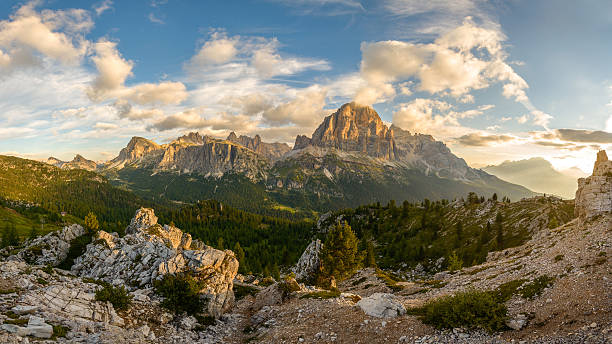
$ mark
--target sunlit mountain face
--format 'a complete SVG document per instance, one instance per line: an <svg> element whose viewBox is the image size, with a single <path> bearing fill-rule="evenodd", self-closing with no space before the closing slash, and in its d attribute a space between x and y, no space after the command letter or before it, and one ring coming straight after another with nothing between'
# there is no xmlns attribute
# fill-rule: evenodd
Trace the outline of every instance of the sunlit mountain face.
<svg viewBox="0 0 612 344"><path fill-rule="evenodd" d="M476 167L534 158L544 158L558 170L578 169L589 173L597 150L612 148L612 85L610 81L612 50L609 41L612 26L607 15L612 8L608 1L572 2L519 1L501 4L470 0L454 3L403 0L361 1L357 0L243 1L239 3L157 0L138 2L103 0L94 2L5 0L0 5L0 153L42 160L52 156L61 161L71 161L77 153L99 164L113 158L132 136L146 137L163 144L190 131L222 139L233 133L293 145L296 135L310 135L325 117L349 101L372 106L385 122L415 133L428 134L447 144L451 151Z"/></svg>

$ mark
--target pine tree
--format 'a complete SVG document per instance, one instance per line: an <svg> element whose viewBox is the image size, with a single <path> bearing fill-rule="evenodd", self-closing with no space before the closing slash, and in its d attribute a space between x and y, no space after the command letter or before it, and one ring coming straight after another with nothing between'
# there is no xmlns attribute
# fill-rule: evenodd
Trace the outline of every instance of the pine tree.
<svg viewBox="0 0 612 344"><path fill-rule="evenodd" d="M496 236L497 248L500 250L504 248L503 235L503 218L500 212L498 212L496 216L495 222Z"/></svg>
<svg viewBox="0 0 612 344"><path fill-rule="evenodd" d="M372 241L368 240L366 244L364 266L369 267L377 267L376 262L374 245L373 245Z"/></svg>
<svg viewBox="0 0 612 344"><path fill-rule="evenodd" d="M340 281L350 276L356 270L361 266L362 257L358 249L358 240L351 228L346 222L340 224L336 224L335 228L330 230L324 243L320 253L320 271L317 277L318 284L325 286L328 281L333 277L336 281Z"/></svg>
<svg viewBox="0 0 612 344"><path fill-rule="evenodd" d="M99 228L99 224L96 216L93 212L89 212L85 218L84 221L85 228L90 232L94 232L98 230Z"/></svg>

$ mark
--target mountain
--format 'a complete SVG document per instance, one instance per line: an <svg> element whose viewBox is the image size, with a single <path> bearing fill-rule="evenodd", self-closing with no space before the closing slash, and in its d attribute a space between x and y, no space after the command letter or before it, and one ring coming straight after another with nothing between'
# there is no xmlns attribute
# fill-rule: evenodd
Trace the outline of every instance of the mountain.
<svg viewBox="0 0 612 344"><path fill-rule="evenodd" d="M98 164L91 160L89 160L78 154L77 154L72 161L62 161L58 159L53 157L49 157L45 162L48 164L65 169L81 169L89 171L94 171L98 168Z"/></svg>
<svg viewBox="0 0 612 344"><path fill-rule="evenodd" d="M261 136L257 135L253 138L243 135L237 137L235 133L231 132L227 138L227 140L232 142L237 143L263 156L271 161L275 161L281 158L285 154L292 149L285 143L268 143L262 142L260 137Z"/></svg>
<svg viewBox="0 0 612 344"><path fill-rule="evenodd" d="M506 161L498 165L490 165L481 169L509 182L523 185L530 189L541 193L554 194L569 199L574 198L577 186L576 177L560 172L554 169L550 162L543 158L538 157L525 160L513 161Z"/></svg>
<svg viewBox="0 0 612 344"><path fill-rule="evenodd" d="M494 193L516 199L536 195L524 187L506 182L481 170L473 169L462 159L454 155L446 145L429 135L413 134L396 126L386 127L374 109L349 102L325 119L310 137L298 136L292 150L286 144L262 142L260 137L238 136L233 132L224 140L191 133L166 144L161 145L143 138L134 137L116 158L104 165L100 171L115 184L129 189L146 198L190 202L213 198L250 211L258 211L262 208L284 210L295 215L296 210L325 211L375 202L432 199L451 199L461 197L472 191L488 196Z"/></svg>
<svg viewBox="0 0 612 344"><path fill-rule="evenodd" d="M160 145L152 141L138 137L133 137L125 148L120 151L119 155L104 166L102 170L120 170L126 168L148 169L154 171L168 171L182 173L195 173L206 176L221 176L225 173L230 172L238 173L256 182L264 177L268 162L266 158L243 146L227 140L220 140L206 136L202 137L197 133L190 133L173 141L168 144Z"/></svg>

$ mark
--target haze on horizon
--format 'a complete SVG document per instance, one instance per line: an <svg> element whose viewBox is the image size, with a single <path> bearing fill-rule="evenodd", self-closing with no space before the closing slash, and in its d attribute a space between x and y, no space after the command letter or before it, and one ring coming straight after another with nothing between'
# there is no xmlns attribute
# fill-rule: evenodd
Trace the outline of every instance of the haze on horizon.
<svg viewBox="0 0 612 344"><path fill-rule="evenodd" d="M598 149L612 149L612 46L608 43L612 32L612 3L605 1L582 2L516 1L505 3L471 0L454 2L402 0L367 1L349 0L259 0L221 3L167 0L135 1L24 1L6 0L0 4L0 153L40 159L52 156L69 161L76 153L95 160L110 160L135 135L163 143L191 131L222 138L231 132L253 136L259 134L264 140L292 143L298 134L310 135L324 117L349 100L373 106L385 121L414 132L430 134L448 144L453 152L475 166L495 165L503 161L545 157L558 171L576 167L589 172Z"/></svg>

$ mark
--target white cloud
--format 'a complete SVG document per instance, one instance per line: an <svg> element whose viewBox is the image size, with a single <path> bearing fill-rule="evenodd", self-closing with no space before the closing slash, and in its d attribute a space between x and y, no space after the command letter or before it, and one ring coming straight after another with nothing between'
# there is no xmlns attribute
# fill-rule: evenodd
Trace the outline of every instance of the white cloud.
<svg viewBox="0 0 612 344"><path fill-rule="evenodd" d="M548 125L553 116L550 115L538 110L535 110L531 112L531 113L533 117L533 123L536 125L541 126L548 130Z"/></svg>
<svg viewBox="0 0 612 344"><path fill-rule="evenodd" d="M156 24L165 24L164 20L155 16L155 14L151 12L148 16L149 21Z"/></svg>
<svg viewBox="0 0 612 344"><path fill-rule="evenodd" d="M606 122L606 127L605 131L610 132L612 133L612 115L610 115L610 116Z"/></svg>
<svg viewBox="0 0 612 344"><path fill-rule="evenodd" d="M453 110L453 106L447 102L431 99L418 98L408 103L401 104L399 110L393 113L393 124L409 131L423 133L435 134L438 139L454 137L475 131L475 130L464 126L459 123L459 119L470 118L481 115L484 110L476 109L460 112Z"/></svg>
<svg viewBox="0 0 612 344"><path fill-rule="evenodd" d="M107 130L114 129L118 128L118 125L114 123L102 122L97 122L94 126L94 128L103 130Z"/></svg>
<svg viewBox="0 0 612 344"><path fill-rule="evenodd" d="M98 102L113 98L122 99L128 99L139 104L178 104L185 100L188 96L185 85L180 82L173 82L167 81L155 84L151 83L143 83L128 87L125 86L126 79L132 75L133 62L123 58L117 49L117 43L106 40L100 40L94 45L95 53L92 59L99 73L97 77L87 92L89 97L93 100Z"/></svg>
<svg viewBox="0 0 612 344"><path fill-rule="evenodd" d="M192 59L192 63L198 66L203 66L227 63L233 59L239 51L236 47L239 42L239 37L228 38L224 32L213 32L210 39L201 47L199 51Z"/></svg>
<svg viewBox="0 0 612 344"><path fill-rule="evenodd" d="M528 118L527 114L522 116L517 118L517 122L520 124L523 124L527 122Z"/></svg>
<svg viewBox="0 0 612 344"><path fill-rule="evenodd" d="M312 59L292 57L282 57L278 51L278 41L274 39L269 42L261 46L252 53L251 64L260 75L265 78L281 75L289 75L296 74L309 69L318 70L329 70L330 67L327 61L323 60Z"/></svg>
<svg viewBox="0 0 612 344"><path fill-rule="evenodd" d="M105 0L101 2L93 7L93 8L96 13L96 15L100 16L103 13L107 11L112 9L113 1L114 0Z"/></svg>
<svg viewBox="0 0 612 344"><path fill-rule="evenodd" d="M0 140L3 140L13 138L22 137L25 135L31 134L35 132L35 130L31 128L21 127L0 127Z"/></svg>
<svg viewBox="0 0 612 344"><path fill-rule="evenodd" d="M265 123L276 125L285 125L291 123L303 127L311 128L320 123L325 114L323 110L326 103L326 90L315 86L302 91L293 99L263 112L262 116Z"/></svg>
<svg viewBox="0 0 612 344"><path fill-rule="evenodd" d="M82 36L93 27L93 23L87 11L77 9L61 10L54 11L50 10L45 10L40 13L36 12L35 8L38 2L31 2L18 9L16 13L10 16L8 20L0 21L0 66L7 69L27 65L34 65L39 63L41 57L49 57L66 64L74 65L79 62L87 50L88 45Z"/></svg>
<svg viewBox="0 0 612 344"><path fill-rule="evenodd" d="M476 26L473 21L468 18L459 26L439 36L433 43L423 44L398 41L386 41L371 43L362 43L361 74L368 84L357 92L354 99L361 103L369 104L390 99L396 94L394 83L410 79L420 81L416 89L433 94L450 94L466 104L474 100L469 91L489 87L490 83L499 82L504 83L503 96L523 102L528 100L524 90L529 86L505 61L506 57L501 45L505 37L500 31Z"/></svg>

